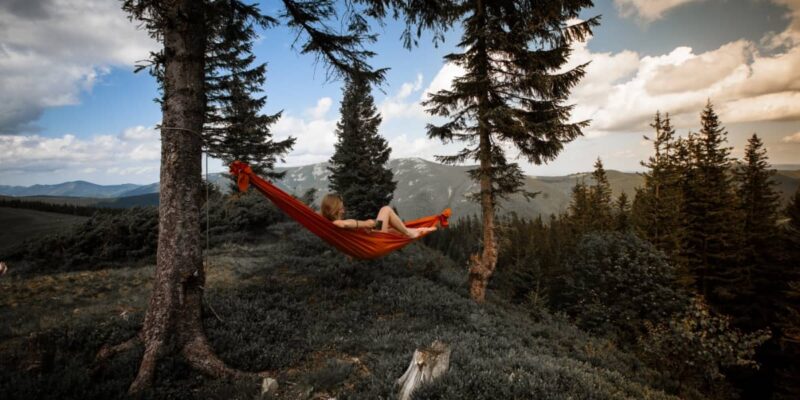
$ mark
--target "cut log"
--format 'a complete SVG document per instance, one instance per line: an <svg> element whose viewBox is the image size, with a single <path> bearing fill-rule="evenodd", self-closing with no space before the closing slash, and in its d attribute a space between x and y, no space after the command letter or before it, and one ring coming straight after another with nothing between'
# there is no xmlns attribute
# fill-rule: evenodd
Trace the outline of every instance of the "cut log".
<svg viewBox="0 0 800 400"><path fill-rule="evenodd" d="M424 347L416 349L413 354L410 364L405 372L395 383L400 386L399 400L408 400L415 389L424 384L430 382L444 374L449 367L449 363L451 350L446 343L437 340L429 347Z"/></svg>
<svg viewBox="0 0 800 400"><path fill-rule="evenodd" d="M266 396L270 397L274 395L278 388L278 383L275 379L271 378L265 378L262 380L261 393L261 397L263 398Z"/></svg>

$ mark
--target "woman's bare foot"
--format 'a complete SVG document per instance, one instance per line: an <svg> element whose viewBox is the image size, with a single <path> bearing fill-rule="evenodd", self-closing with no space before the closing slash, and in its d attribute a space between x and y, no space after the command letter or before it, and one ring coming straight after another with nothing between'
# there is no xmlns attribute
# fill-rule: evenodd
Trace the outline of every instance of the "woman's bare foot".
<svg viewBox="0 0 800 400"><path fill-rule="evenodd" d="M413 239L414 239L420 236L421 234L429 232L434 231L438 228L434 227L424 227L422 228L407 228L407 229L411 235L409 237Z"/></svg>

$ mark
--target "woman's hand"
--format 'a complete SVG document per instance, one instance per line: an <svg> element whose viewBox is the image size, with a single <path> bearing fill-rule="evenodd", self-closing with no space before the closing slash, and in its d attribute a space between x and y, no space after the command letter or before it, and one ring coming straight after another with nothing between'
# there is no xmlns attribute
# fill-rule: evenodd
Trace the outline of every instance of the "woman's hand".
<svg viewBox="0 0 800 400"><path fill-rule="evenodd" d="M376 224L375 220L371 219L369 219L365 221L365 227L369 228L373 228L377 225Z"/></svg>

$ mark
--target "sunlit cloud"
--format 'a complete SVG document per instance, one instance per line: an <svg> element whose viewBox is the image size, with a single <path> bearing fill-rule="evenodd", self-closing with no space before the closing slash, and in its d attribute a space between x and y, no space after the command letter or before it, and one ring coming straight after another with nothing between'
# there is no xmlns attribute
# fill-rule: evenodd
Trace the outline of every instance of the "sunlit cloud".
<svg viewBox="0 0 800 400"><path fill-rule="evenodd" d="M614 0L614 3L622 17L634 17L646 22L650 22L661 18L670 10L685 4L702 1L703 0Z"/></svg>

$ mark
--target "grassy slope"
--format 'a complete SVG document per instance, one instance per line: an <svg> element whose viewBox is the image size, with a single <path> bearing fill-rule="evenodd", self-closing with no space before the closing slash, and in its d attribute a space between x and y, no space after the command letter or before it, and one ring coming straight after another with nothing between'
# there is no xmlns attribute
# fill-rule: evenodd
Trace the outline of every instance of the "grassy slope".
<svg viewBox="0 0 800 400"><path fill-rule="evenodd" d="M414 349L440 338L453 346L451 368L445 378L419 392L419 398L488 399L522 398L575 399L669 398L641 383L648 381L647 372L634 357L580 331L561 318L545 313L535 318L492 297L485 306L477 306L467 297L465 272L440 255L418 243L375 262L350 262L292 224L274 225L272 232L284 240L267 239L259 246L228 245L212 251L209 273L207 302L223 321L207 311L206 330L218 353L232 365L246 370L273 370L281 385L278 398L341 399L373 399L394 397L393 381L405 370ZM134 376L141 349L119 356L97 369L91 359L101 344L120 341L136 332L142 316L152 267L51 275L22 280L11 275L0 281L0 326L8 327L0 333L0 398L119 398ZM207 379L190 370L178 360L168 359L162 361L153 395L159 398L258 398L258 382L227 382Z"/></svg>
<svg viewBox="0 0 800 400"><path fill-rule="evenodd" d="M44 235L58 232L83 221L87 219L85 217L16 208L0 207L0 250L0 254L26 240L35 238Z"/></svg>

